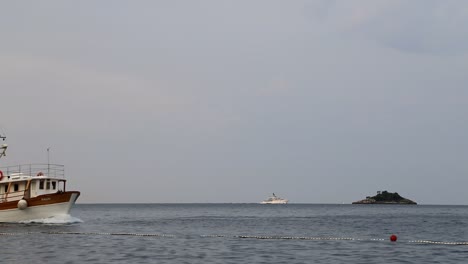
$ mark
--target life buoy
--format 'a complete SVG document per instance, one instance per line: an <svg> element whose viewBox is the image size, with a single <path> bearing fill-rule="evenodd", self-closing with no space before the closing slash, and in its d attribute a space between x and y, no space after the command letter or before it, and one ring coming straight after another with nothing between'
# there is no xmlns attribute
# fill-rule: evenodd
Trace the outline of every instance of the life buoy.
<svg viewBox="0 0 468 264"><path fill-rule="evenodd" d="M37 176L41 176L45 175L41 172L37 173Z"/></svg>
<svg viewBox="0 0 468 264"><path fill-rule="evenodd" d="M0 181L3 177L3 173L0 169Z"/></svg>

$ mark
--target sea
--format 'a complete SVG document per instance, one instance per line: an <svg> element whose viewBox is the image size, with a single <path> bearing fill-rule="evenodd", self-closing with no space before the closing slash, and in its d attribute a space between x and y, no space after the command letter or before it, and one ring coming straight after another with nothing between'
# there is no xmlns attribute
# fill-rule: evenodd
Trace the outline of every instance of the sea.
<svg viewBox="0 0 468 264"><path fill-rule="evenodd" d="M0 223L0 263L269 263L468 263L468 206L404 205L357 205L303 204L269 205L251 204L77 204L68 215L18 223ZM392 235L396 235L397 241L389 240Z"/></svg>

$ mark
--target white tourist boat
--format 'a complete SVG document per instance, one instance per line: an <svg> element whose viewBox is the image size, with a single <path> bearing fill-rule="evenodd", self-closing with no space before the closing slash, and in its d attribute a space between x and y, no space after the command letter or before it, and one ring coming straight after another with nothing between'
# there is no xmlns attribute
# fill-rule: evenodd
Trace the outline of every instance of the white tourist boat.
<svg viewBox="0 0 468 264"><path fill-rule="evenodd" d="M28 164L26 165L20 165L4 167L0 167L0 222L14 222L41 219L68 214L80 194L78 191L66 191L66 181L64 177L64 166L52 164ZM5 156L7 145L3 144L0 148L0 158ZM0 135L0 139L5 140L4 136Z"/></svg>
<svg viewBox="0 0 468 264"><path fill-rule="evenodd" d="M273 193L269 198L261 202L261 204L287 204L288 202L288 200L287 199L283 199L277 196Z"/></svg>

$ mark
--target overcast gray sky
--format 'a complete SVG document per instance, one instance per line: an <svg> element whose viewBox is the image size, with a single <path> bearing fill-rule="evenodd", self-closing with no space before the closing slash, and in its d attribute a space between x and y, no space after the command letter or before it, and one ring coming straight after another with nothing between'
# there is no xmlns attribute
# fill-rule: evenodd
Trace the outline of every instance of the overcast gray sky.
<svg viewBox="0 0 468 264"><path fill-rule="evenodd" d="M349 203L381 190L395 191L422 204L468 204L468 9L468 1L433 0L251 1L110 1L3 1L0 12L0 125L7 134L9 147L8 157L2 158L0 166L47 161L46 148L51 147L51 162L65 164L69 189L81 190L80 203L147 202L259 202L273 192L296 203Z"/></svg>

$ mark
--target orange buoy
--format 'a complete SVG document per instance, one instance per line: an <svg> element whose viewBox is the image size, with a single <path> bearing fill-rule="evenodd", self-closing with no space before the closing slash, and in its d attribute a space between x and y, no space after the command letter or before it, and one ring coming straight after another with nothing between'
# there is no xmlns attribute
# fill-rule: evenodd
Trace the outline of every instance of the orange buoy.
<svg viewBox="0 0 468 264"><path fill-rule="evenodd" d="M395 242L397 241L397 236L393 234L390 236L390 241Z"/></svg>
<svg viewBox="0 0 468 264"><path fill-rule="evenodd" d="M0 181L3 177L3 173L0 169Z"/></svg>

